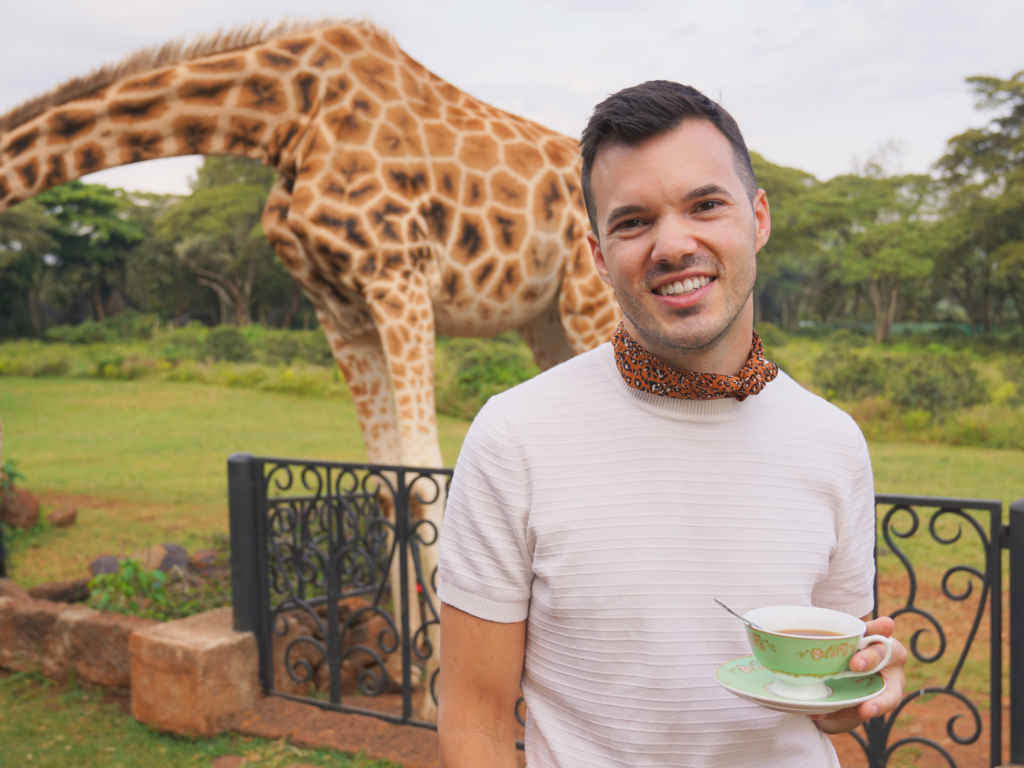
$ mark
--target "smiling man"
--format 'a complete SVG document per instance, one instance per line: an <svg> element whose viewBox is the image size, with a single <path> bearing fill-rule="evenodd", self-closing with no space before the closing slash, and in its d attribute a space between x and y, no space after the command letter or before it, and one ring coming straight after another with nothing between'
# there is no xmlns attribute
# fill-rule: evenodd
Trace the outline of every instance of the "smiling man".
<svg viewBox="0 0 1024 768"><path fill-rule="evenodd" d="M714 605L714 596L743 611L769 605L815 605L863 616L872 610L874 515L872 474L865 440L850 417L803 389L766 359L753 325L752 297L758 252L770 234L769 201L757 185L742 135L729 113L690 87L658 80L621 91L597 106L581 140L584 194L593 231L588 236L597 269L616 294L625 318L611 342L490 400L471 427L457 465L442 531L439 592L442 602L439 734L444 768L515 765L512 710L521 686L528 710L525 743L529 767L619 766L838 768L827 737L894 708L901 699L906 650L897 642L881 696L820 720L770 711L730 695L713 680L718 665L750 652L741 625ZM882 653L870 646L850 661L855 672L875 666ZM894 623L886 617L869 624L868 633L891 635Z"/></svg>

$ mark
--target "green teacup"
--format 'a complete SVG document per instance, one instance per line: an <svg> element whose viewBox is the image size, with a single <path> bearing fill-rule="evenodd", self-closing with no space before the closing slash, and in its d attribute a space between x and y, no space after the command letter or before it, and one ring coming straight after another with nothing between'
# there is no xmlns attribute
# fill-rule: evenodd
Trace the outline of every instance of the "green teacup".
<svg viewBox="0 0 1024 768"><path fill-rule="evenodd" d="M744 618L763 629L746 628L749 643L755 658L777 678L769 687L772 693L785 698L810 701L826 697L832 693L825 682L830 679L866 676L880 672L891 660L893 639L879 635L864 637L866 626L862 620L844 613L822 608L795 606L777 606L752 610L744 614ZM885 658L874 669L857 672L849 671L849 663L854 654L873 643L883 643L886 647Z"/></svg>

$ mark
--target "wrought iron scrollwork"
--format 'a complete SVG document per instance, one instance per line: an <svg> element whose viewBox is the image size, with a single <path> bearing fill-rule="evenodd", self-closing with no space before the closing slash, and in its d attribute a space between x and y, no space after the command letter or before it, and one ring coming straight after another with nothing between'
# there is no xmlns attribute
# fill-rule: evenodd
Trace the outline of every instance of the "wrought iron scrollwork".
<svg viewBox="0 0 1024 768"><path fill-rule="evenodd" d="M954 714L946 723L946 733L954 744L969 745L978 741L983 731L983 720L977 704L956 686L977 634L986 608L990 603L994 580L990 568L993 546L997 547L972 512L987 512L996 518L989 521L992 530L998 525L999 507L984 503L975 506L950 500L921 498L878 497L875 502L889 507L881 521L881 534L889 550L900 562L908 580L908 587L904 604L889 612L892 619L914 615L927 624L912 633L907 643L911 656L911 663L932 664L943 658L949 649L949 640L941 622L932 612L918 605L918 577L913 564L899 543L915 536L921 529L920 508L933 508L926 527L932 540L939 545L949 546L961 541L966 528L975 532L985 566L984 571L967 564L953 565L945 570L940 582L942 595L952 602L963 602L975 595L974 578L980 585L972 622L948 680L944 686L928 686L907 693L896 709L884 716L869 721L851 734L864 750L870 768L884 768L893 754L905 746L914 745L934 751L952 768L956 768L956 761L947 748L932 739L922 736L909 736L890 742L890 738L907 706L923 697L936 695L953 698L964 705L970 726L966 733L960 724L966 714ZM998 738L1000 701L994 696L991 702L993 733ZM946 520L958 523L954 533L944 535L938 524ZM922 648L923 639L931 636L938 646L931 654ZM964 586L957 590L953 583L954 577L967 577ZM995 632L992 652L999 654L1001 640ZM878 615L877 578L875 615ZM993 618L993 627L998 629L998 618ZM997 571L995 575L996 584L1001 574Z"/></svg>
<svg viewBox="0 0 1024 768"><path fill-rule="evenodd" d="M441 621L435 600L436 568L424 573L423 550L437 545L440 531L428 518L418 519L414 510L445 502L452 471L304 461L262 459L262 486L258 495L265 511L265 574L269 598L266 635L273 645L270 693L296 697L336 710L371 714L396 722L416 722L411 716L412 697L436 648L430 634ZM401 713L351 705L354 697L372 698L400 692ZM425 693L436 699L436 673L434 669ZM403 626L403 616L420 616L413 626ZM400 569L410 573L404 584L396 577ZM415 601L416 612L408 610L409 601ZM404 669L403 658L409 659L411 669Z"/></svg>

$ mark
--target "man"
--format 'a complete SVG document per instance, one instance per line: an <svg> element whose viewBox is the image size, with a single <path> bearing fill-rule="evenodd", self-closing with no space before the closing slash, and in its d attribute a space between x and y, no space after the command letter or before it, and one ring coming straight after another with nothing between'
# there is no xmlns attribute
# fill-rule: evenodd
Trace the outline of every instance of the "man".
<svg viewBox="0 0 1024 768"><path fill-rule="evenodd" d="M599 273L614 289L625 318L612 343L575 358L490 401L474 421L457 464L441 538L440 587L442 632L439 731L444 768L514 766L512 710L521 684L527 706L526 753L529 767L678 766L819 768L839 765L825 734L841 732L895 707L902 695L905 649L896 642L882 696L823 719L776 713L734 697L715 684L714 671L722 662L750 653L741 624L714 605L713 596L742 611L768 605L811 604L864 616L872 610L874 507L870 461L864 438L850 417L800 387L766 359L753 327L752 295L758 250L769 240L770 218L766 194L756 186L748 152L733 118L694 88L657 80L621 91L597 106L581 140L584 191L592 228L588 238ZM872 668L883 655L871 646L850 661L854 671ZM891 635L894 623L886 617L869 624L868 633Z"/></svg>

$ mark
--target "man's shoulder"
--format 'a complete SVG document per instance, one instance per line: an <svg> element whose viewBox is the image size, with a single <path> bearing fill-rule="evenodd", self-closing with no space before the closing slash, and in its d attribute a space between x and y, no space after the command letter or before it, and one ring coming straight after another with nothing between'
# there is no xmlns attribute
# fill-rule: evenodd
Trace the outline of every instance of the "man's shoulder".
<svg viewBox="0 0 1024 768"><path fill-rule="evenodd" d="M505 412L514 412L541 407L545 410L562 407L575 403L586 405L590 396L597 391L610 389L608 378L608 360L612 353L610 343L605 343L594 349L574 357L539 374L531 379L492 397L487 404Z"/></svg>

